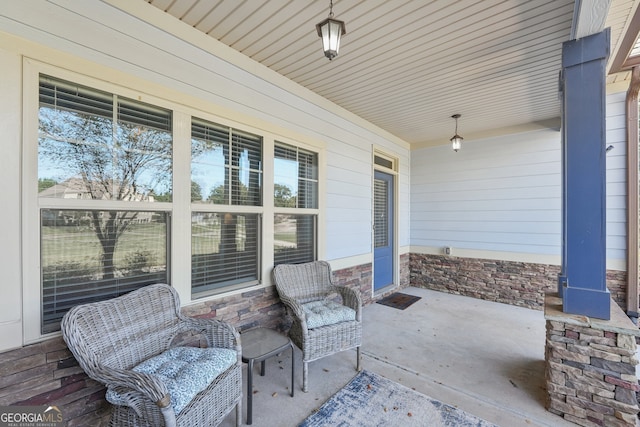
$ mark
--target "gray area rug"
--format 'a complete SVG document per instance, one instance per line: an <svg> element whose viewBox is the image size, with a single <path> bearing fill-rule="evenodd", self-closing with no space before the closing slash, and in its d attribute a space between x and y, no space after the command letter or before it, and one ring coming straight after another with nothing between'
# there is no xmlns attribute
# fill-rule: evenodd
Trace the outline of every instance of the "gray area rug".
<svg viewBox="0 0 640 427"><path fill-rule="evenodd" d="M395 382L371 372L364 370L357 375L342 389L321 406L317 411L301 423L299 427L335 427L412 426L498 427L497 426L449 405L443 403Z"/></svg>

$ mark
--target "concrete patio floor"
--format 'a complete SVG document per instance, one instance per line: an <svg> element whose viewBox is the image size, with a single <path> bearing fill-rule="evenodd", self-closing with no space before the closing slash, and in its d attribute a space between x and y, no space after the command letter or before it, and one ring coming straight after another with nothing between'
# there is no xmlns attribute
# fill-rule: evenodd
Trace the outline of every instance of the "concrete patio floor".
<svg viewBox="0 0 640 427"><path fill-rule="evenodd" d="M544 367L545 323L543 312L423 289L409 287L401 292L423 297L404 311L378 304L371 304L363 309L363 368L369 370L503 427L526 426L576 426L545 410ZM309 367L309 393L302 392L302 366L300 353L296 348L295 359L296 366L295 397L289 396L291 356L289 351L267 360L265 377L259 376L259 364L254 368L253 425L259 427L295 427L355 376L356 350L343 352L311 363ZM221 425L230 427L235 425L235 410ZM246 423L246 397L243 401L243 423ZM246 364L244 378L246 395Z"/></svg>

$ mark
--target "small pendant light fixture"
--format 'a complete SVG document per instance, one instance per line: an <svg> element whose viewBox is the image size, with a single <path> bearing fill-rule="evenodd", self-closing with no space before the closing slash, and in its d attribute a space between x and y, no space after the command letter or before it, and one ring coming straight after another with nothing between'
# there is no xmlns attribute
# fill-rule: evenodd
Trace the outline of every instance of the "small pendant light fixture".
<svg viewBox="0 0 640 427"><path fill-rule="evenodd" d="M325 20L316 25L318 35L322 38L323 48L325 56L331 60L338 55L340 44L341 36L347 33L344 22L339 20L333 19L334 14L332 10L333 6L333 0L330 0L330 8L329 17Z"/></svg>
<svg viewBox="0 0 640 427"><path fill-rule="evenodd" d="M456 152L458 152L461 148L463 139L462 137L458 135L458 120L461 116L461 114L455 114L450 117L454 118L456 123L455 128L455 134L450 140L452 144L452 149Z"/></svg>

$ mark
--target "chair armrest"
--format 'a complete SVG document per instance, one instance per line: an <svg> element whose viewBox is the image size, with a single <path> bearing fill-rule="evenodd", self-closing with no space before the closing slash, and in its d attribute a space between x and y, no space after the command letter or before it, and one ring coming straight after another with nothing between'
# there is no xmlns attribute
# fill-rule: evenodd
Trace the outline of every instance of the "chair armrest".
<svg viewBox="0 0 640 427"><path fill-rule="evenodd" d="M186 330L192 330L204 333L208 341L210 347L233 349L239 354L239 361L241 358L241 352L240 335L233 326L226 322L215 319L206 319L200 318L182 317L183 324L182 328Z"/></svg>
<svg viewBox="0 0 640 427"><path fill-rule="evenodd" d="M306 316L303 309L301 304L295 299L284 296L280 296L281 300L284 304L301 323L303 330L307 330Z"/></svg>
<svg viewBox="0 0 640 427"><path fill-rule="evenodd" d="M126 394L131 391L135 391L141 394L162 408L170 405L170 399L166 385L156 376L131 370L109 368L101 366L94 371L97 377L109 387L117 388L125 400L130 400ZM130 405L135 407L135 402Z"/></svg>
<svg viewBox="0 0 640 427"><path fill-rule="evenodd" d="M142 412L144 408L144 398L148 399L158 406L164 419L166 427L176 427L177 424L175 411L171 404L171 398L165 384L156 376L131 370L113 369L101 367L95 371L98 376L102 377L107 386L117 393L127 406L131 407L139 417L142 417Z"/></svg>
<svg viewBox="0 0 640 427"><path fill-rule="evenodd" d="M361 315L362 303L361 296L359 292L351 288L345 286L333 285L330 290L339 294L342 298L344 305L351 308L356 311L356 320L359 321L361 320Z"/></svg>

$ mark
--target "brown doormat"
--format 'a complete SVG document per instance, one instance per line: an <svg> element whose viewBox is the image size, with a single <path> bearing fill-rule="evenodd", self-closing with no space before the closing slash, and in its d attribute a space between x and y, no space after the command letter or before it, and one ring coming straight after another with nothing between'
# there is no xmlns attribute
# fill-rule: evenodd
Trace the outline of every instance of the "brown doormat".
<svg viewBox="0 0 640 427"><path fill-rule="evenodd" d="M385 297L377 301L377 303L398 309L403 310L405 309L417 301L421 299L421 297L411 295L402 293L396 292Z"/></svg>

